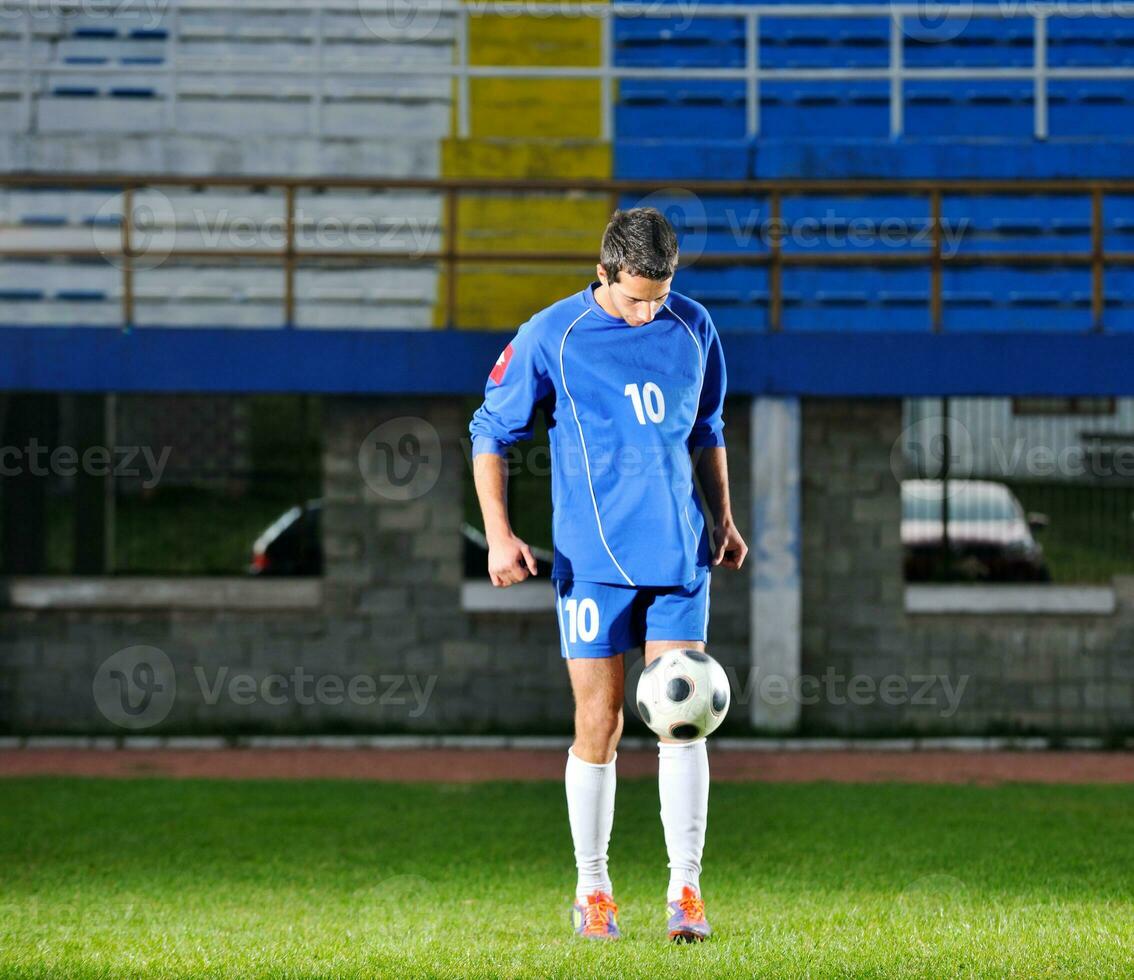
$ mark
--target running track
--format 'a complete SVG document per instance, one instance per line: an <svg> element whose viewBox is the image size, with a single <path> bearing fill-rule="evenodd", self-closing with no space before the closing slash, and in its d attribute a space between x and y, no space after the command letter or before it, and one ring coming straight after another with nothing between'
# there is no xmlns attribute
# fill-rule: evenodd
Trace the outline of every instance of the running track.
<svg viewBox="0 0 1134 980"><path fill-rule="evenodd" d="M566 753L549 749L279 749L257 748L211 749L102 749L19 748L0 751L0 777L50 775L125 778L165 777L239 779L359 779L363 780L475 782L491 780L562 780ZM1073 783L1134 783L1134 752L1055 751L791 751L710 751L712 778L724 781L798 782L823 781L856 783L879 782L955 783L990 785L1007 782ZM618 753L618 772L621 777L656 777L657 760L655 751L627 750Z"/></svg>

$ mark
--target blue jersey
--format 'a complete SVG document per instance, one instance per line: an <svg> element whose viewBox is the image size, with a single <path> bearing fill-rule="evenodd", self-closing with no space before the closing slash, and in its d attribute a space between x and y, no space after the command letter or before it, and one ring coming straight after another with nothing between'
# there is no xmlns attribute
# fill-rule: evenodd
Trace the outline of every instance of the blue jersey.
<svg viewBox="0 0 1134 980"><path fill-rule="evenodd" d="M652 322L635 328L604 311L594 298L596 283L543 309L522 325L501 354L486 383L484 400L471 419L472 453L506 454L508 447L532 435L536 410L545 412L551 447L554 558L552 578L639 586L687 584L711 563L708 536L693 478L690 449L724 445L722 411L726 385L725 363L719 337L707 310L696 301L672 291Z"/></svg>

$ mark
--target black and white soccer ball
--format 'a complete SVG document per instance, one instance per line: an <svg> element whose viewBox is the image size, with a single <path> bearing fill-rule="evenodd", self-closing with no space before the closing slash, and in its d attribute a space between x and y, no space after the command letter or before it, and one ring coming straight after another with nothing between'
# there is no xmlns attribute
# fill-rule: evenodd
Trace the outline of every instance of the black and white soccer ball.
<svg viewBox="0 0 1134 980"><path fill-rule="evenodd" d="M730 704L730 689L727 675L719 663L706 653L691 649L674 649L664 653L645 668L640 675L636 692L637 709L642 719L658 737L684 741L691 741L712 733L724 719Z"/></svg>

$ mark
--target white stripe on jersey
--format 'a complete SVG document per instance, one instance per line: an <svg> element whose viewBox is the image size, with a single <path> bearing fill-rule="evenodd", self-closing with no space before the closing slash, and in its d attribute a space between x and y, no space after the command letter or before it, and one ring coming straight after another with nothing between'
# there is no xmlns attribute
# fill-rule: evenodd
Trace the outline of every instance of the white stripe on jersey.
<svg viewBox="0 0 1134 980"><path fill-rule="evenodd" d="M700 343L694 333L685 320L667 305L663 307L679 320L691 337L698 352L699 368L701 379L698 391L696 411L699 411L700 401L705 375L704 357Z"/></svg>
<svg viewBox="0 0 1134 980"><path fill-rule="evenodd" d="M630 578L614 556L607 542L604 534L590 471L588 455L583 431L575 403L566 382L564 366L564 350L566 339L576 323L589 313L588 308L568 326L563 335L560 348L560 358L561 377L564 389L570 401L579 432L589 489L593 504L599 535L604 547L616 568L630 586L636 586L635 582Z"/></svg>

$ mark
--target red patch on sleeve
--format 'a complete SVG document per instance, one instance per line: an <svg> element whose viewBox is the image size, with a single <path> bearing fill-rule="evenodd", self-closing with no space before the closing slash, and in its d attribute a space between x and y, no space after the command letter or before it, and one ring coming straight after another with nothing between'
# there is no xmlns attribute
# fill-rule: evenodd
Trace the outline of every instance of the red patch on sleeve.
<svg viewBox="0 0 1134 980"><path fill-rule="evenodd" d="M494 383L501 384L513 354L513 347L510 342L500 355L496 363L489 376Z"/></svg>

